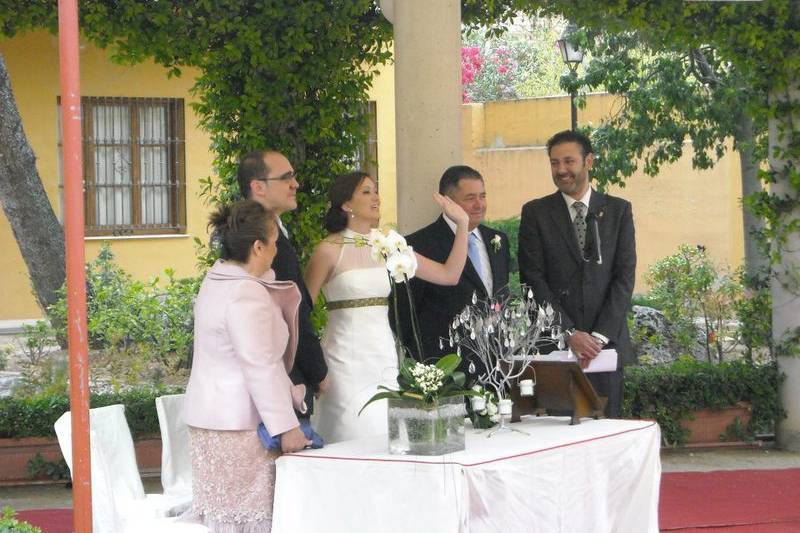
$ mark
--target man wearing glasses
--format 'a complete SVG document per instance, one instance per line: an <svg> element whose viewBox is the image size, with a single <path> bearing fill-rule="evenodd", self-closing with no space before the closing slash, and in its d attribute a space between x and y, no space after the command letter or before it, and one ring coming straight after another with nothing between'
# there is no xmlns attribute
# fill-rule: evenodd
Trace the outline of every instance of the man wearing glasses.
<svg viewBox="0 0 800 533"><path fill-rule="evenodd" d="M280 215L297 208L296 194L299 186L295 172L289 160L279 152L265 150L248 153L240 161L237 173L238 184L244 198L253 199L278 216L277 220L280 230L277 241L277 254L272 264L277 280L295 281L301 293L301 301L299 309L299 338L295 362L290 377L295 384L303 383L307 386L306 401L309 410L301 416L309 417L313 410L313 393L324 392L327 387L327 368L319 341L314 331L310 318L313 307L310 296L304 282L297 254L288 237L288 233L280 219Z"/></svg>

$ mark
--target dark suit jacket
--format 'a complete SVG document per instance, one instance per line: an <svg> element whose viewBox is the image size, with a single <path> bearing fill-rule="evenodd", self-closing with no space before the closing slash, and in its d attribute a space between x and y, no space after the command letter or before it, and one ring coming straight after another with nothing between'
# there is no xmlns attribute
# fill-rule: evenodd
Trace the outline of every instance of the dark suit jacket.
<svg viewBox="0 0 800 533"><path fill-rule="evenodd" d="M445 341L443 348L439 349L439 338L448 339L448 328L454 316L471 303L474 292L481 301L488 298L485 287L468 257L463 273L457 285L447 286L433 284L416 277L412 279L410 285L419 322L424 358L436 359L455 350ZM441 263L446 262L452 248L455 237L454 233L441 215L435 222L408 236L406 241L421 255ZM502 298L508 294L508 278L510 263L509 241L505 234L480 224L479 229L487 250L492 273L494 298ZM410 323L405 312L407 308L405 295L406 289L401 284L397 285L399 306L403 327L403 340L415 358L419 358L410 329ZM498 251L490 242L496 236L502 240Z"/></svg>
<svg viewBox="0 0 800 533"><path fill-rule="evenodd" d="M523 206L519 232L519 266L521 283L531 286L537 303L550 302L561 317L562 324L565 329L574 327L581 331L601 333L611 341L609 347L617 349L620 365L633 362L634 356L629 335L626 317L634 287L636 259L634 227L630 203L622 199L599 193L592 190L587 217L587 236L585 250L580 250L565 200L559 192L529 202ZM595 227L600 233L602 264L598 264L598 253L595 235Z"/></svg>
<svg viewBox="0 0 800 533"><path fill-rule="evenodd" d="M287 280L295 282L300 290L301 300L299 307L299 334L297 352L290 376L294 384L304 383L307 387L306 402L310 415L313 410L313 394L317 389L318 384L327 376L327 367L319 341L312 324L310 318L313 307L311 298L304 282L297 255L291 243L280 230L277 241L277 253L272 265L276 275L276 280Z"/></svg>

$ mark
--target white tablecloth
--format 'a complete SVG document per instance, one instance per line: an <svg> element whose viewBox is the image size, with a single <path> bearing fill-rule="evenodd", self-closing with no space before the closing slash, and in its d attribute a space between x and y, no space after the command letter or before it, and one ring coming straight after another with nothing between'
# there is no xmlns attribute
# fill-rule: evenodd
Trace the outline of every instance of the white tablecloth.
<svg viewBox="0 0 800 533"><path fill-rule="evenodd" d="M514 427L530 432L530 436L507 432L486 438L486 432L467 430L466 451L435 457L389 455L385 437L341 442L320 449L284 456L277 460L277 474L272 533L330 532L450 532L637 533L658 531L658 498L661 468L659 455L660 431L656 422L624 420L584 420L581 424L569 427L567 417L526 418Z"/></svg>

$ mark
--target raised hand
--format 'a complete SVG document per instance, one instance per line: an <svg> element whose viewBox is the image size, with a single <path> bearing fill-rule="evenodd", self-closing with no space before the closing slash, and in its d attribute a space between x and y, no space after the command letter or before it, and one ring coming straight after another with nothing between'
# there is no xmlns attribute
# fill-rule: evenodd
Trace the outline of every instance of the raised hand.
<svg viewBox="0 0 800 533"><path fill-rule="evenodd" d="M469 222L469 217L462 207L448 197L435 192L433 195L434 200L440 207L445 215L458 225L461 226L467 226Z"/></svg>

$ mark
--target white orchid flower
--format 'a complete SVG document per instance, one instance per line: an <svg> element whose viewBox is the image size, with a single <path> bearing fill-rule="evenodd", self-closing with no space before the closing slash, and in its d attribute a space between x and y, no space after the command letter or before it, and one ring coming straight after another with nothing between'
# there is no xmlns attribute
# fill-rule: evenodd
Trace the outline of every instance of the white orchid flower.
<svg viewBox="0 0 800 533"><path fill-rule="evenodd" d="M417 262L416 257L411 247L409 247L404 251L391 254L386 261L386 268L397 284L414 277L417 267Z"/></svg>
<svg viewBox="0 0 800 533"><path fill-rule="evenodd" d="M405 238L394 230L389 230L385 237L386 246L390 251L390 253L397 251L405 251L408 247Z"/></svg>
<svg viewBox="0 0 800 533"><path fill-rule="evenodd" d="M368 243L371 249L371 258L377 262L382 262L391 252L388 247L386 235L380 230L374 227L370 232L368 238Z"/></svg>

